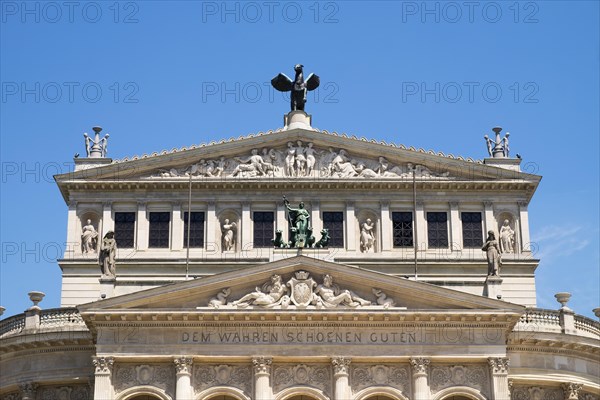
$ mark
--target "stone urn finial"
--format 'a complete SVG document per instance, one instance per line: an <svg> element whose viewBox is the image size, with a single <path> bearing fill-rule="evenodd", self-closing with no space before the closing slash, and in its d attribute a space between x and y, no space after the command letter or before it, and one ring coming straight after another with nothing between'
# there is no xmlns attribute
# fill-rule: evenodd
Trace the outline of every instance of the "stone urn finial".
<svg viewBox="0 0 600 400"><path fill-rule="evenodd" d="M5 307L1 306L0 307L0 315L1 317L6 309Z"/></svg>
<svg viewBox="0 0 600 400"><path fill-rule="evenodd" d="M29 310L41 310L41 309L38 305L38 303L42 301L45 296L45 293L38 291L32 291L28 293L30 299L33 303L33 306L28 309Z"/></svg>
<svg viewBox="0 0 600 400"><path fill-rule="evenodd" d="M560 292L555 294L555 297L557 301L561 304L561 308L560 309L564 311L572 311L568 306L567 308L567 304L571 297L571 293L567 292Z"/></svg>
<svg viewBox="0 0 600 400"><path fill-rule="evenodd" d="M594 313L596 317L600 319L600 307L597 307L592 310Z"/></svg>

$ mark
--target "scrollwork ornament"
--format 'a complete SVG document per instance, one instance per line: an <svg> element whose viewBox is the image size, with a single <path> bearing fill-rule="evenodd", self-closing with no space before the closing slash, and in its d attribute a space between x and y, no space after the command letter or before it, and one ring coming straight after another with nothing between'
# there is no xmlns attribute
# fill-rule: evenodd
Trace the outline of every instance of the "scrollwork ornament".
<svg viewBox="0 0 600 400"><path fill-rule="evenodd" d="M351 359L347 357L335 357L332 359L332 363L334 368L334 374L337 375L342 374L347 375L349 371L349 367L351 362Z"/></svg>
<svg viewBox="0 0 600 400"><path fill-rule="evenodd" d="M33 382L26 382L19 384L19 388L23 398L24 397L31 398L31 399L35 398L36 392L38 388L38 384Z"/></svg>
<svg viewBox="0 0 600 400"><path fill-rule="evenodd" d="M260 356L262 357L256 357L252 359L252 361L254 368L254 373L257 374L270 374L271 370L272 358L268 357Z"/></svg>
<svg viewBox="0 0 600 400"><path fill-rule="evenodd" d="M505 357L489 357L488 361L490 368L492 374L507 374L508 372L509 363L509 359Z"/></svg>
<svg viewBox="0 0 600 400"><path fill-rule="evenodd" d="M177 374L191 374L191 370L193 362L193 359L189 357L179 357L174 359L174 362Z"/></svg>
<svg viewBox="0 0 600 400"><path fill-rule="evenodd" d="M92 361L95 367L95 373L98 374L111 374L114 363L114 358L112 357L94 357Z"/></svg>
<svg viewBox="0 0 600 400"><path fill-rule="evenodd" d="M412 358L411 360L410 358L410 363L413 369L413 374L427 374L429 365L430 364L430 360L426 358Z"/></svg>
<svg viewBox="0 0 600 400"><path fill-rule="evenodd" d="M567 383L563 383L561 386L564 392L564 398L567 400L577 400L579 397L579 392L583 386L582 384L581 384L569 382Z"/></svg>

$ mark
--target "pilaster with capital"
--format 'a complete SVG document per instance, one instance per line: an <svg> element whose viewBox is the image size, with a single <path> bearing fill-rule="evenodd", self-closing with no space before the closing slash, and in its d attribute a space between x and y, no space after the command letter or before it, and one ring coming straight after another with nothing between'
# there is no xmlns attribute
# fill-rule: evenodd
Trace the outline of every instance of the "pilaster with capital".
<svg viewBox="0 0 600 400"><path fill-rule="evenodd" d="M355 215L355 202L347 202L346 205L345 219L346 223L346 247L348 251L356 251L356 229L357 221Z"/></svg>
<svg viewBox="0 0 600 400"><path fill-rule="evenodd" d="M313 230L313 234L316 238L320 238L320 233L323 228L323 223L320 212L320 202L317 200L311 200L311 223Z"/></svg>
<svg viewBox="0 0 600 400"><path fill-rule="evenodd" d="M38 386L38 384L33 382L25 382L20 384L19 385L19 389L21 396L21 400L35 400Z"/></svg>
<svg viewBox="0 0 600 400"><path fill-rule="evenodd" d="M71 199L68 203L68 220L67 241L67 245L65 249L65 258L72 258L72 254L67 253L76 253L80 254L82 252L81 245L81 239L78 235L78 225L79 219L77 216L77 202Z"/></svg>
<svg viewBox="0 0 600 400"><path fill-rule="evenodd" d="M209 253L214 253L224 250L221 248L222 242L218 238L217 233L220 229L220 223L218 220L216 212L216 205L214 201L210 201L207 205L206 220L205 243L205 247Z"/></svg>
<svg viewBox="0 0 600 400"><path fill-rule="evenodd" d="M351 359L347 357L334 357L331 362L333 366L334 372L334 400L343 400L350 399L351 397L349 381L349 370Z"/></svg>
<svg viewBox="0 0 600 400"><path fill-rule="evenodd" d="M492 400L510 400L510 392L508 378L509 359L506 357L488 357L488 362L492 379Z"/></svg>
<svg viewBox="0 0 600 400"><path fill-rule="evenodd" d="M415 245L417 245L417 250L422 251L427 250L427 241L426 232L427 226L424 209L424 203L421 201L417 201L414 219L415 231Z"/></svg>
<svg viewBox="0 0 600 400"><path fill-rule="evenodd" d="M582 384L581 384L569 382L567 383L563 383L561 386L564 392L564 400L578 400L580 391L583 386Z"/></svg>
<svg viewBox="0 0 600 400"><path fill-rule="evenodd" d="M269 400L273 398L271 383L271 370L272 358L262 356L260 357L256 357L252 359L254 373L255 385L255 400Z"/></svg>
<svg viewBox="0 0 600 400"><path fill-rule="evenodd" d="M174 202L172 205L172 212L171 219L172 223L171 232L171 249L177 251L183 249L184 245L183 241L184 237L184 227L185 222L183 218L185 213L182 213L182 207L180 202Z"/></svg>
<svg viewBox="0 0 600 400"><path fill-rule="evenodd" d="M243 202L242 205L241 230L241 238L240 242L242 251L246 249L253 248L252 226L251 211L250 202Z"/></svg>
<svg viewBox="0 0 600 400"><path fill-rule="evenodd" d="M191 382L191 376L193 360L191 357L180 356L182 357L177 357L173 360L175 365L176 371L176 391L175 396L176 400L185 400L193 398L193 388Z"/></svg>
<svg viewBox="0 0 600 400"><path fill-rule="evenodd" d="M103 202L102 224L102 228L101 237L103 237L109 231L114 231L114 221L112 211L112 202Z"/></svg>
<svg viewBox="0 0 600 400"><path fill-rule="evenodd" d="M112 380L112 374L114 362L114 357L93 357L92 361L95 368L94 397L95 400L112 400L114 397L114 390Z"/></svg>
<svg viewBox="0 0 600 400"><path fill-rule="evenodd" d="M381 201L380 204L380 229L379 236L381 243L381 247L382 251L391 251L393 242L393 235L392 222L390 210L390 205L389 201Z"/></svg>
<svg viewBox="0 0 600 400"><path fill-rule="evenodd" d="M519 223L521 242L521 247L522 251L527 252L531 252L530 241L529 229L528 214L528 206L526 202L519 202Z"/></svg>
<svg viewBox="0 0 600 400"><path fill-rule="evenodd" d="M487 237L487 232L491 230L494 231L497 238L499 237L498 232L498 228L493 212L493 203L490 201L483 201L484 209L484 220L485 226L484 237Z"/></svg>
<svg viewBox="0 0 600 400"><path fill-rule="evenodd" d="M430 391L428 375L429 375L429 370L430 360L422 357L412 358L411 357L410 362L412 369L413 380L414 396L414 400L429 400L430 396Z"/></svg>
<svg viewBox="0 0 600 400"><path fill-rule="evenodd" d="M461 220L459 210L459 202L449 202L450 214L450 230L451 234L450 243L451 243L450 250L453 251L460 251L463 247L462 233L461 224Z"/></svg>
<svg viewBox="0 0 600 400"><path fill-rule="evenodd" d="M276 230L282 230L282 239L285 244L288 240L288 224L286 216L286 209L284 203L278 202L276 210ZM312 221L314 213L311 217ZM313 229L314 231L314 224Z"/></svg>
<svg viewBox="0 0 600 400"><path fill-rule="evenodd" d="M138 205L136 217L136 224L137 228L136 239L136 246L137 250L147 250L149 242L149 219L148 221L146 202L138 202Z"/></svg>

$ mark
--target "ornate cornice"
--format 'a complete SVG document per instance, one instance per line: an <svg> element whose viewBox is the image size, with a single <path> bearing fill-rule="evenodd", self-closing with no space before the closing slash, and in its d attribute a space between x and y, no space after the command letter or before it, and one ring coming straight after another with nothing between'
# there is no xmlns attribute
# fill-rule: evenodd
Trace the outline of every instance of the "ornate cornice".
<svg viewBox="0 0 600 400"><path fill-rule="evenodd" d="M349 371L349 367L351 363L351 358L345 357L333 357L331 361L334 369L334 375L338 375L342 374L344 375L348 375Z"/></svg>
<svg viewBox="0 0 600 400"><path fill-rule="evenodd" d="M509 358L505 357L492 357L488 358L488 365L489 363L491 373L496 375L501 374L508 374L509 360Z"/></svg>
<svg viewBox="0 0 600 400"><path fill-rule="evenodd" d="M428 368L430 364L430 360L426 358L420 357L416 358L411 358L410 361L413 370L413 374L415 375L419 374L420 375L425 374L425 376L428 372Z"/></svg>
<svg viewBox="0 0 600 400"><path fill-rule="evenodd" d="M269 357L259 356L261 357L256 357L252 359L252 363L254 368L254 371L255 375L270 375L271 371L272 359L273 358Z"/></svg>

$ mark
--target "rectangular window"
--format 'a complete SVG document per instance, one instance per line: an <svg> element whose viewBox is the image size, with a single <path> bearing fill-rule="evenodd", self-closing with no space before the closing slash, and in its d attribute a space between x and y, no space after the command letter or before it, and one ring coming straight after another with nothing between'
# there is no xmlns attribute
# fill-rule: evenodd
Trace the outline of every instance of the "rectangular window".
<svg viewBox="0 0 600 400"><path fill-rule="evenodd" d="M413 237L412 216L412 212L392 212L393 238L393 247L413 247Z"/></svg>
<svg viewBox="0 0 600 400"><path fill-rule="evenodd" d="M118 248L134 248L135 233L136 212L115 212L114 231L115 235L115 239Z"/></svg>
<svg viewBox="0 0 600 400"><path fill-rule="evenodd" d="M257 211L253 213L253 224L254 242L253 247L257 248L262 247L273 247L272 241L271 241L274 237L274 212L261 212Z"/></svg>
<svg viewBox="0 0 600 400"><path fill-rule="evenodd" d="M428 235L428 246L431 248L447 248L449 244L448 241L447 214L446 212L427 212L427 221L428 225L427 229Z"/></svg>
<svg viewBox="0 0 600 400"><path fill-rule="evenodd" d="M482 220L482 216L480 212L462 212L461 215L462 224L463 246L465 248L479 248L483 246Z"/></svg>
<svg viewBox="0 0 600 400"><path fill-rule="evenodd" d="M328 229L328 231L330 238L328 246L331 247L344 247L344 212L323 212L323 222L324 228Z"/></svg>
<svg viewBox="0 0 600 400"><path fill-rule="evenodd" d="M171 212L150 212L149 215L149 248L169 248L169 229Z"/></svg>
<svg viewBox="0 0 600 400"><path fill-rule="evenodd" d="M190 216L188 212L184 212L184 248L187 248L188 238L188 216L190 219L190 228L189 226L190 237L189 242L190 248L200 248L204 247L204 232L205 212L192 212Z"/></svg>

